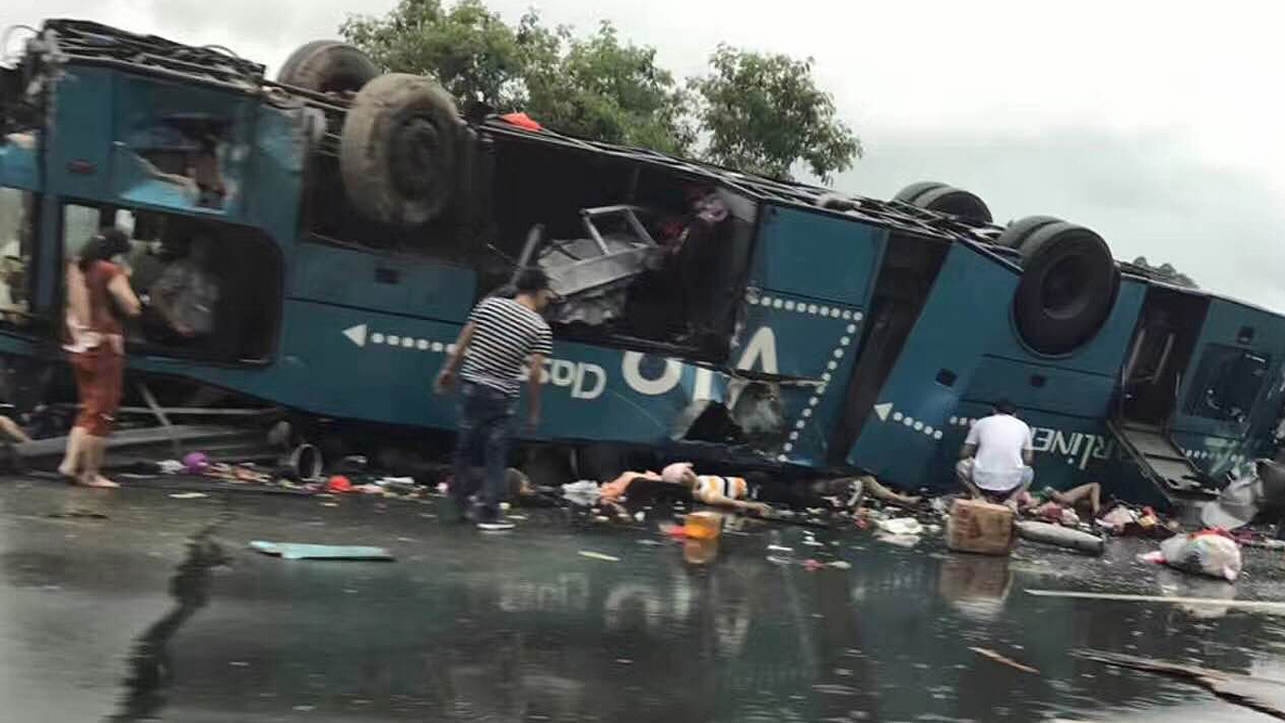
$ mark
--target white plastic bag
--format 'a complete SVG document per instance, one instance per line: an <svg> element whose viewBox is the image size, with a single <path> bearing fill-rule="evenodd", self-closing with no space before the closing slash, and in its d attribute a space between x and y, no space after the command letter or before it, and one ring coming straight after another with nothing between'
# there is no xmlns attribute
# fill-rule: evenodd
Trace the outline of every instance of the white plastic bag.
<svg viewBox="0 0 1285 723"><path fill-rule="evenodd" d="M1238 545L1232 540L1220 534L1209 532L1201 532L1189 535L1177 535L1162 542L1159 551L1142 556L1144 560L1161 563L1188 573L1200 574L1233 582L1238 578L1242 568L1242 556Z"/></svg>

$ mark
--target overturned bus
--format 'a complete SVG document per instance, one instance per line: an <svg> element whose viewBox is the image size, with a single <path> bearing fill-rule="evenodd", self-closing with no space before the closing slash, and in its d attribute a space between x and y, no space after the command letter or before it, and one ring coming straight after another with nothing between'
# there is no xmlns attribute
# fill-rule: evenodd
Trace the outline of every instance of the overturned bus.
<svg viewBox="0 0 1285 723"><path fill-rule="evenodd" d="M355 48L333 41L308 42L289 58L274 82L261 67L220 48L197 48L82 21L50 20L28 42L19 64L0 75L0 241L4 246L0 351L11 360L58 361L64 264L100 225L116 224L133 236L133 284L144 295L179 262L208 290L209 318L200 333L175 333L164 318L147 319L130 334L130 370L223 388L310 415L402 427L451 429L455 404L430 394L430 381L476 300L503 287L520 264L547 268L563 300L552 312L556 351L540 374L547 384L543 423L526 441L572 447L642 447L787 470L861 470L909 488L951 486L952 462L970 423L1000 397L1011 399L1035 429L1037 483L1060 487L1097 480L1123 499L1162 502L1207 498L1239 464L1274 451L1282 403L1285 318L1231 299L1166 283L1144 269L1116 262L1097 233L1056 218L1031 216L1001 228L978 197L940 183L914 184L890 202L847 196L657 154L567 137L520 118L460 117L444 92L428 78L383 73Z"/></svg>

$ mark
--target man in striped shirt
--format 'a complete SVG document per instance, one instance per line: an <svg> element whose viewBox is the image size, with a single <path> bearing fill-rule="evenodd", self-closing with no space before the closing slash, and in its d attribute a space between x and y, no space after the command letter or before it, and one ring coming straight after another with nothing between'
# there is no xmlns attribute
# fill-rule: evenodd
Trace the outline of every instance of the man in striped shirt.
<svg viewBox="0 0 1285 723"><path fill-rule="evenodd" d="M468 498L476 488L470 472L478 456L483 457L485 472L478 523L481 528L490 530L511 529L513 525L499 519L499 502L505 487L505 473L513 417L516 409L524 367L529 361L527 426L535 428L540 417L540 382L544 359L552 353L551 330L541 315L553 296L546 274L536 267L522 270L515 282L517 293L514 299L494 296L482 300L474 309L433 385L439 395L452 386L457 372L462 382L452 495L462 516L466 515Z"/></svg>

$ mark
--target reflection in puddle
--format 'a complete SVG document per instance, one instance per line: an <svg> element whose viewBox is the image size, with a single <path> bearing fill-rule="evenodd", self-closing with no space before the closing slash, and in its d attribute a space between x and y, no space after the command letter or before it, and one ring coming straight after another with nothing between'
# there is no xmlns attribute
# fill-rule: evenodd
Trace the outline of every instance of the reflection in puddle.
<svg viewBox="0 0 1285 723"><path fill-rule="evenodd" d="M207 530L189 540L186 555L170 582L170 593L175 602L169 611L137 638L130 659L130 675L125 682L127 693L118 711L110 720L129 721L150 719L166 705L165 691L175 678L169 647L171 638L197 611L208 603L213 568L226 562L222 548L210 538Z"/></svg>

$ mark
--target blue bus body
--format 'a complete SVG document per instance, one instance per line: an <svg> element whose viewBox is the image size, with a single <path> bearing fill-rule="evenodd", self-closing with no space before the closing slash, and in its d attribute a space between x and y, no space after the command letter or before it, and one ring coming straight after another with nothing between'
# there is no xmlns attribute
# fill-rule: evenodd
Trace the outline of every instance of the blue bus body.
<svg viewBox="0 0 1285 723"><path fill-rule="evenodd" d="M1149 297L1175 294L1204 309L1166 426L1174 441L1197 469L1218 476L1273 450L1281 405L1285 318L1204 292L1176 289L1125 270L1108 318L1094 338L1069 354L1053 357L1031 351L1015 328L1010 304L1022 274L1018 262L991 243L994 233L866 199L862 202L882 213L842 213L808 203L820 190L753 179L728 171L580 143L566 153L595 154L623 164L669 168L735 196L752 234L723 355L693 359L644 344L598 343L559 336L547 366L543 421L529 440L647 446L685 452L683 425L704 400L731 410L749 388L766 395L767 431L751 444L711 446L748 463L866 471L900 487L944 489L952 486L952 463L969 425L1001 397L1012 399L1035 430L1038 483L1062 488L1089 480L1107 483L1109 493L1142 501L1163 497L1122 454L1107 421L1117 414L1123 379ZM448 430L454 423L454 403L432 396L429 383L478 298L489 290L469 257L363 247L308 232L306 196L315 148L315 117L307 102L277 103L264 86L169 73L73 55L41 66L41 114L0 144L0 186L26 202L31 237L24 250L27 308L0 327L0 353L55 359L72 205L112 213L158 213L241 229L264 244L243 262L258 267L256 283L275 289L260 311L269 340L255 359L207 361L144 345L130 350L130 369L199 381L313 415L356 421ZM140 150L169 144L155 119L176 114L219 117L227 127L220 168L230 190L219 207L201 205L139 164ZM1254 353L1265 365L1262 386L1235 419L1213 419L1188 404L1211 382L1197 373L1204 361L1229 349ZM899 339L888 341L871 328L873 315L899 284L882 275L908 247L924 250L927 288L901 315ZM498 144L559 144L564 139L485 121L475 131Z"/></svg>

